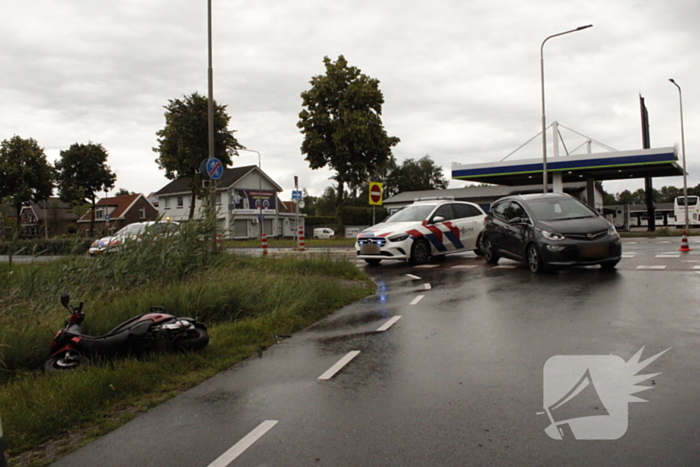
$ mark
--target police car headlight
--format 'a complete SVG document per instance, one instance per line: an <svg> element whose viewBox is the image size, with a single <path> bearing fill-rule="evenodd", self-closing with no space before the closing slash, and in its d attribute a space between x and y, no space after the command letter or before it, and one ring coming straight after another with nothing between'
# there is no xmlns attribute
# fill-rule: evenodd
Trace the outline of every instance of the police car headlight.
<svg viewBox="0 0 700 467"><path fill-rule="evenodd" d="M616 236L618 235L616 230L614 226L612 226L608 229L607 234L611 236Z"/></svg>
<svg viewBox="0 0 700 467"><path fill-rule="evenodd" d="M389 237L388 238L389 241L394 242L400 242L406 240L409 236L409 234L405 233L404 234L400 234Z"/></svg>
<svg viewBox="0 0 700 467"><path fill-rule="evenodd" d="M544 237L549 240L557 241L564 240L565 236L561 234L552 232L547 232L549 231L542 230L541 232Z"/></svg>

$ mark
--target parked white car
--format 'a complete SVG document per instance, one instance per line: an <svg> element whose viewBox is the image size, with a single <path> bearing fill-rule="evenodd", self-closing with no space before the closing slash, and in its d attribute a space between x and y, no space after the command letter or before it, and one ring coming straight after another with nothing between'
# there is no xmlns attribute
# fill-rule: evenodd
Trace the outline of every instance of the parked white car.
<svg viewBox="0 0 700 467"><path fill-rule="evenodd" d="M130 224L117 231L114 235L101 238L93 242L88 251L88 255L93 256L108 251L115 251L128 240L138 240L146 233L153 235L160 235L164 233L174 233L180 225L176 222L163 222L150 221Z"/></svg>
<svg viewBox="0 0 700 467"><path fill-rule="evenodd" d="M371 265L377 265L383 260L407 260L414 264L421 264L430 261L431 257L472 250L480 254L478 246L486 215L478 205L473 203L448 200L444 199L419 200L395 213L382 222L365 230L358 234L355 246L357 257L364 260Z"/></svg>
<svg viewBox="0 0 700 467"><path fill-rule="evenodd" d="M333 229L327 228L315 228L313 232L313 238L316 239L329 239L335 235L335 233Z"/></svg>

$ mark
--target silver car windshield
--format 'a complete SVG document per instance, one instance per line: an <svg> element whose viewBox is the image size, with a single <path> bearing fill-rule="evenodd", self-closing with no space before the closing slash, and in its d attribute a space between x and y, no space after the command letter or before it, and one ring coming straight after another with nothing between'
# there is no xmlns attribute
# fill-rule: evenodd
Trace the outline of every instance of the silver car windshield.
<svg viewBox="0 0 700 467"><path fill-rule="evenodd" d="M410 205L397 212L385 220L384 222L413 222L426 220L430 213L435 209L435 205Z"/></svg>
<svg viewBox="0 0 700 467"><path fill-rule="evenodd" d="M528 205L537 219L545 221L574 219L595 217L597 215L583 204L577 200L565 198L563 199L532 201L528 202Z"/></svg>

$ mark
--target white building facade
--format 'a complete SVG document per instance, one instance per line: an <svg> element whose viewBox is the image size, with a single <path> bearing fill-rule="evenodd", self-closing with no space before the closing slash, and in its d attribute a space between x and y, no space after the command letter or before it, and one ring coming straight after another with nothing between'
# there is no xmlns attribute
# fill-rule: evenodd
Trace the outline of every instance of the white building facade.
<svg viewBox="0 0 700 467"><path fill-rule="evenodd" d="M296 213L281 202L278 195L284 190L256 166L244 166L225 169L223 175L216 183L216 195L217 229L225 239L243 239L259 237L261 231L271 237L294 237L299 227L304 225L304 215ZM200 198L192 199L190 178L175 179L157 192L159 214L162 218L174 221L188 221L191 203L195 202L194 219L202 218L205 214L205 205Z"/></svg>

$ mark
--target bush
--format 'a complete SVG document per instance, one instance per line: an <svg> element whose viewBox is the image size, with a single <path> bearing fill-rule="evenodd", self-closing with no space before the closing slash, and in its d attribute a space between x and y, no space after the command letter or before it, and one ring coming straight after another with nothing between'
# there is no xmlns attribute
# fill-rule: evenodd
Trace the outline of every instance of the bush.
<svg viewBox="0 0 700 467"><path fill-rule="evenodd" d="M77 255L86 254L93 239L71 238L52 238L50 239L22 239L15 241L4 241L0 242L0 254L5 255Z"/></svg>

